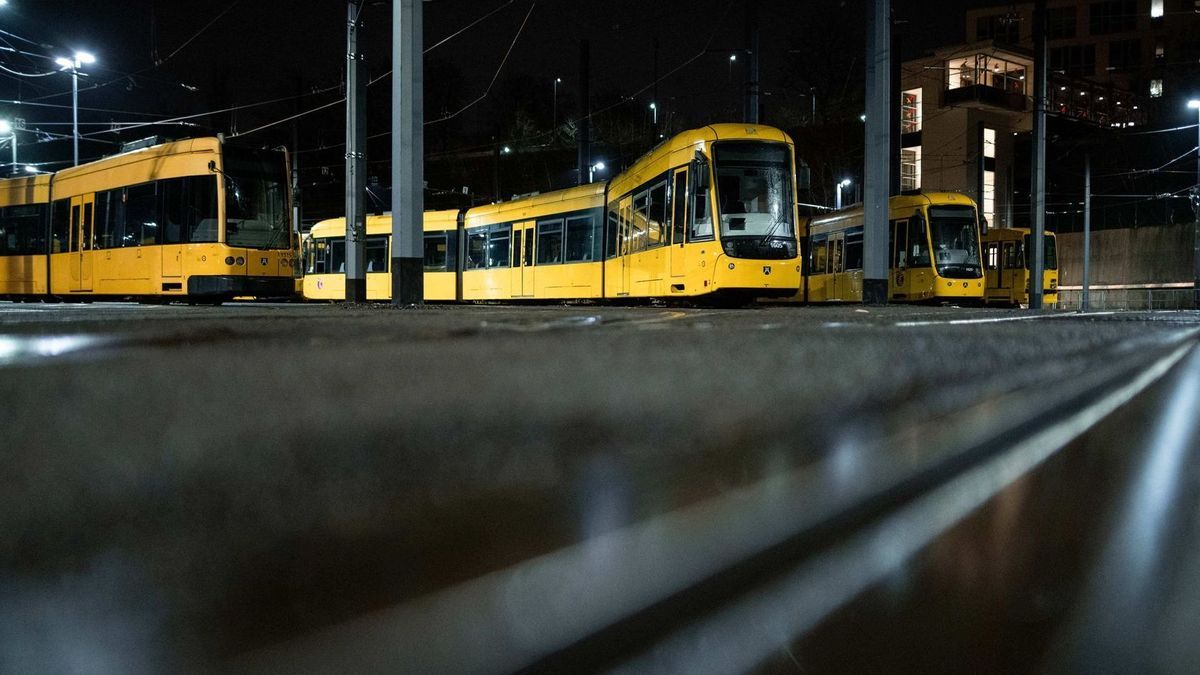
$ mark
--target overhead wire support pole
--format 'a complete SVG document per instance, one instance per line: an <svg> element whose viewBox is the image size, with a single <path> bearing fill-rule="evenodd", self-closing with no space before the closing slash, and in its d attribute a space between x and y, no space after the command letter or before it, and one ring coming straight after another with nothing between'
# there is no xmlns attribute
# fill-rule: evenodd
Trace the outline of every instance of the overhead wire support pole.
<svg viewBox="0 0 1200 675"><path fill-rule="evenodd" d="M1194 218L1193 247L1194 284L1193 301L1193 309L1200 309L1200 100L1194 106L1197 111L1197 151L1196 184L1192 189L1191 194Z"/></svg>
<svg viewBox="0 0 1200 675"><path fill-rule="evenodd" d="M1083 253L1083 262L1081 311L1088 311L1090 307L1090 259L1091 221L1091 153L1085 155L1084 216Z"/></svg>
<svg viewBox="0 0 1200 675"><path fill-rule="evenodd" d="M886 304L888 293L888 243L890 178L891 116L900 112L891 108L891 7L890 0L874 0L873 7L868 13L866 61L867 69L866 97L867 107L865 126L864 263L863 302L867 304Z"/></svg>
<svg viewBox="0 0 1200 675"><path fill-rule="evenodd" d="M1032 158L1030 243L1026 254L1030 271L1028 288L1030 309L1041 309L1043 305L1045 206L1047 95L1047 51L1046 47L1047 7L1046 0L1036 0L1035 5L1033 33L1035 46L1034 69L1034 90L1033 147Z"/></svg>
<svg viewBox="0 0 1200 675"><path fill-rule="evenodd" d="M360 46L363 0L347 0L346 106L345 243L345 302L350 303L366 302L365 251L366 227L365 219L366 163L366 80L363 65L364 55Z"/></svg>
<svg viewBox="0 0 1200 675"><path fill-rule="evenodd" d="M392 304L399 306L416 306L424 303L423 231L424 189L423 15L422 0L393 0L392 143L392 243L391 278Z"/></svg>
<svg viewBox="0 0 1200 675"><path fill-rule="evenodd" d="M578 184L582 185L590 182L591 163L591 129L590 88L590 40L583 39L580 44L579 122L577 128L577 141L578 153L577 160Z"/></svg>
<svg viewBox="0 0 1200 675"><path fill-rule="evenodd" d="M748 0L746 4L746 47L749 53L749 66L747 70L746 81L745 122L751 124L759 124L761 119L760 110L759 56L759 17L757 0Z"/></svg>

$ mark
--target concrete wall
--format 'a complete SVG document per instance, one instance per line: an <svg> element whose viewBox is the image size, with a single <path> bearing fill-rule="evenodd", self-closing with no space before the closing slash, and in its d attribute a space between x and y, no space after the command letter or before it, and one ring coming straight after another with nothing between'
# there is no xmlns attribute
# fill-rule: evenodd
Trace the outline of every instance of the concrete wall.
<svg viewBox="0 0 1200 675"><path fill-rule="evenodd" d="M1194 224L1183 224L1104 230L1093 232L1091 245L1092 255L1090 280L1093 285L1150 284L1189 282L1193 280L1193 250ZM1060 285L1075 286L1082 284L1083 233L1058 234Z"/></svg>

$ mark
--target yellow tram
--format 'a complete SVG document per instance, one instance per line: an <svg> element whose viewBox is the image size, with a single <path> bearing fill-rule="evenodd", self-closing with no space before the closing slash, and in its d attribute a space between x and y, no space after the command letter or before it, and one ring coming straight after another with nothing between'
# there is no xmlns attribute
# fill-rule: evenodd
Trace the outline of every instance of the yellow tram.
<svg viewBox="0 0 1200 675"><path fill-rule="evenodd" d="M800 284L800 264L796 237L794 146L787 134L768 126L720 124L684 132L659 145L612 180L465 210L425 213L425 298L432 301L699 298L735 301L793 295ZM304 297L316 300L344 299L344 218L316 224L305 249ZM385 255L379 271L386 271L391 218L385 214L367 219L368 299L388 299L391 292L386 280L372 283L371 242Z"/></svg>
<svg viewBox="0 0 1200 675"><path fill-rule="evenodd" d="M987 304L1010 306L1029 305L1030 272L1029 268L1030 228L992 228L983 236L986 254ZM1051 231L1044 231L1043 304L1047 306L1057 306L1059 277L1058 270L1056 238Z"/></svg>
<svg viewBox="0 0 1200 675"><path fill-rule="evenodd" d="M985 287L981 255L979 221L975 202L963 194L935 192L898 195L891 198L889 204L889 302L929 302L982 303ZM864 212L861 204L829 215L809 220L807 227L807 262L804 286L792 300L814 302L862 302Z"/></svg>
<svg viewBox="0 0 1200 675"><path fill-rule="evenodd" d="M95 299L182 300L192 302L220 302L237 296L280 297L293 296L297 242L290 219L291 197L286 155L281 151L256 150L227 145L217 138L200 138L150 145L51 174L0 181L0 228L28 233L16 237L17 246L0 249L0 295L20 299ZM41 227L34 228L36 210Z"/></svg>

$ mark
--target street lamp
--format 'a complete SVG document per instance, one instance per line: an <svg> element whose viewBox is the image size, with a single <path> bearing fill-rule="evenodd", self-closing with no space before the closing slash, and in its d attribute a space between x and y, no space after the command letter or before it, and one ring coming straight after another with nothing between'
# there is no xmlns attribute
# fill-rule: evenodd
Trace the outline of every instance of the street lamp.
<svg viewBox="0 0 1200 675"><path fill-rule="evenodd" d="M1197 165L1196 184L1192 189L1191 199L1193 207L1194 219L1194 308L1200 309L1200 99L1193 99L1188 102L1188 109L1197 109L1197 137L1198 141L1197 152Z"/></svg>
<svg viewBox="0 0 1200 675"><path fill-rule="evenodd" d="M655 102L650 102L649 107L653 114L653 124L657 127L657 107Z"/></svg>
<svg viewBox="0 0 1200 675"><path fill-rule="evenodd" d="M602 171L606 170L606 165L603 161L599 161L589 167L589 183L594 181L594 176L595 172Z"/></svg>
<svg viewBox="0 0 1200 675"><path fill-rule="evenodd" d="M841 209L843 200L842 195L842 189L850 186L852 182L848 177L835 184L836 195L835 200L835 209Z"/></svg>
<svg viewBox="0 0 1200 675"><path fill-rule="evenodd" d="M9 136L12 147L12 166L11 173L17 173L18 159L18 152L16 131L12 124L7 120L0 120L0 136Z"/></svg>
<svg viewBox="0 0 1200 675"><path fill-rule="evenodd" d="M76 50L72 59L61 57L55 59L55 63L64 71L70 70L72 77L73 147L74 166L78 166L79 160L78 99L78 83L79 69L84 65L95 63L96 57L90 53Z"/></svg>
<svg viewBox="0 0 1200 675"><path fill-rule="evenodd" d="M561 78L556 77L553 82L553 101L552 124L552 129L557 128L557 91L558 85L562 82Z"/></svg>

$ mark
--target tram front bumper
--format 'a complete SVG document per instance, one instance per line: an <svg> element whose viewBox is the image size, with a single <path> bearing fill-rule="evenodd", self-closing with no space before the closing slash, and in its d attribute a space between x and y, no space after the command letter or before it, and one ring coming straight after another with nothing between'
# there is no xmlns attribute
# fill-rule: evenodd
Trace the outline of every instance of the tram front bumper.
<svg viewBox="0 0 1200 675"><path fill-rule="evenodd" d="M190 296L211 297L237 297L242 296L263 297L289 297L295 295L295 283L293 277L260 277L224 275L189 276L186 293Z"/></svg>

